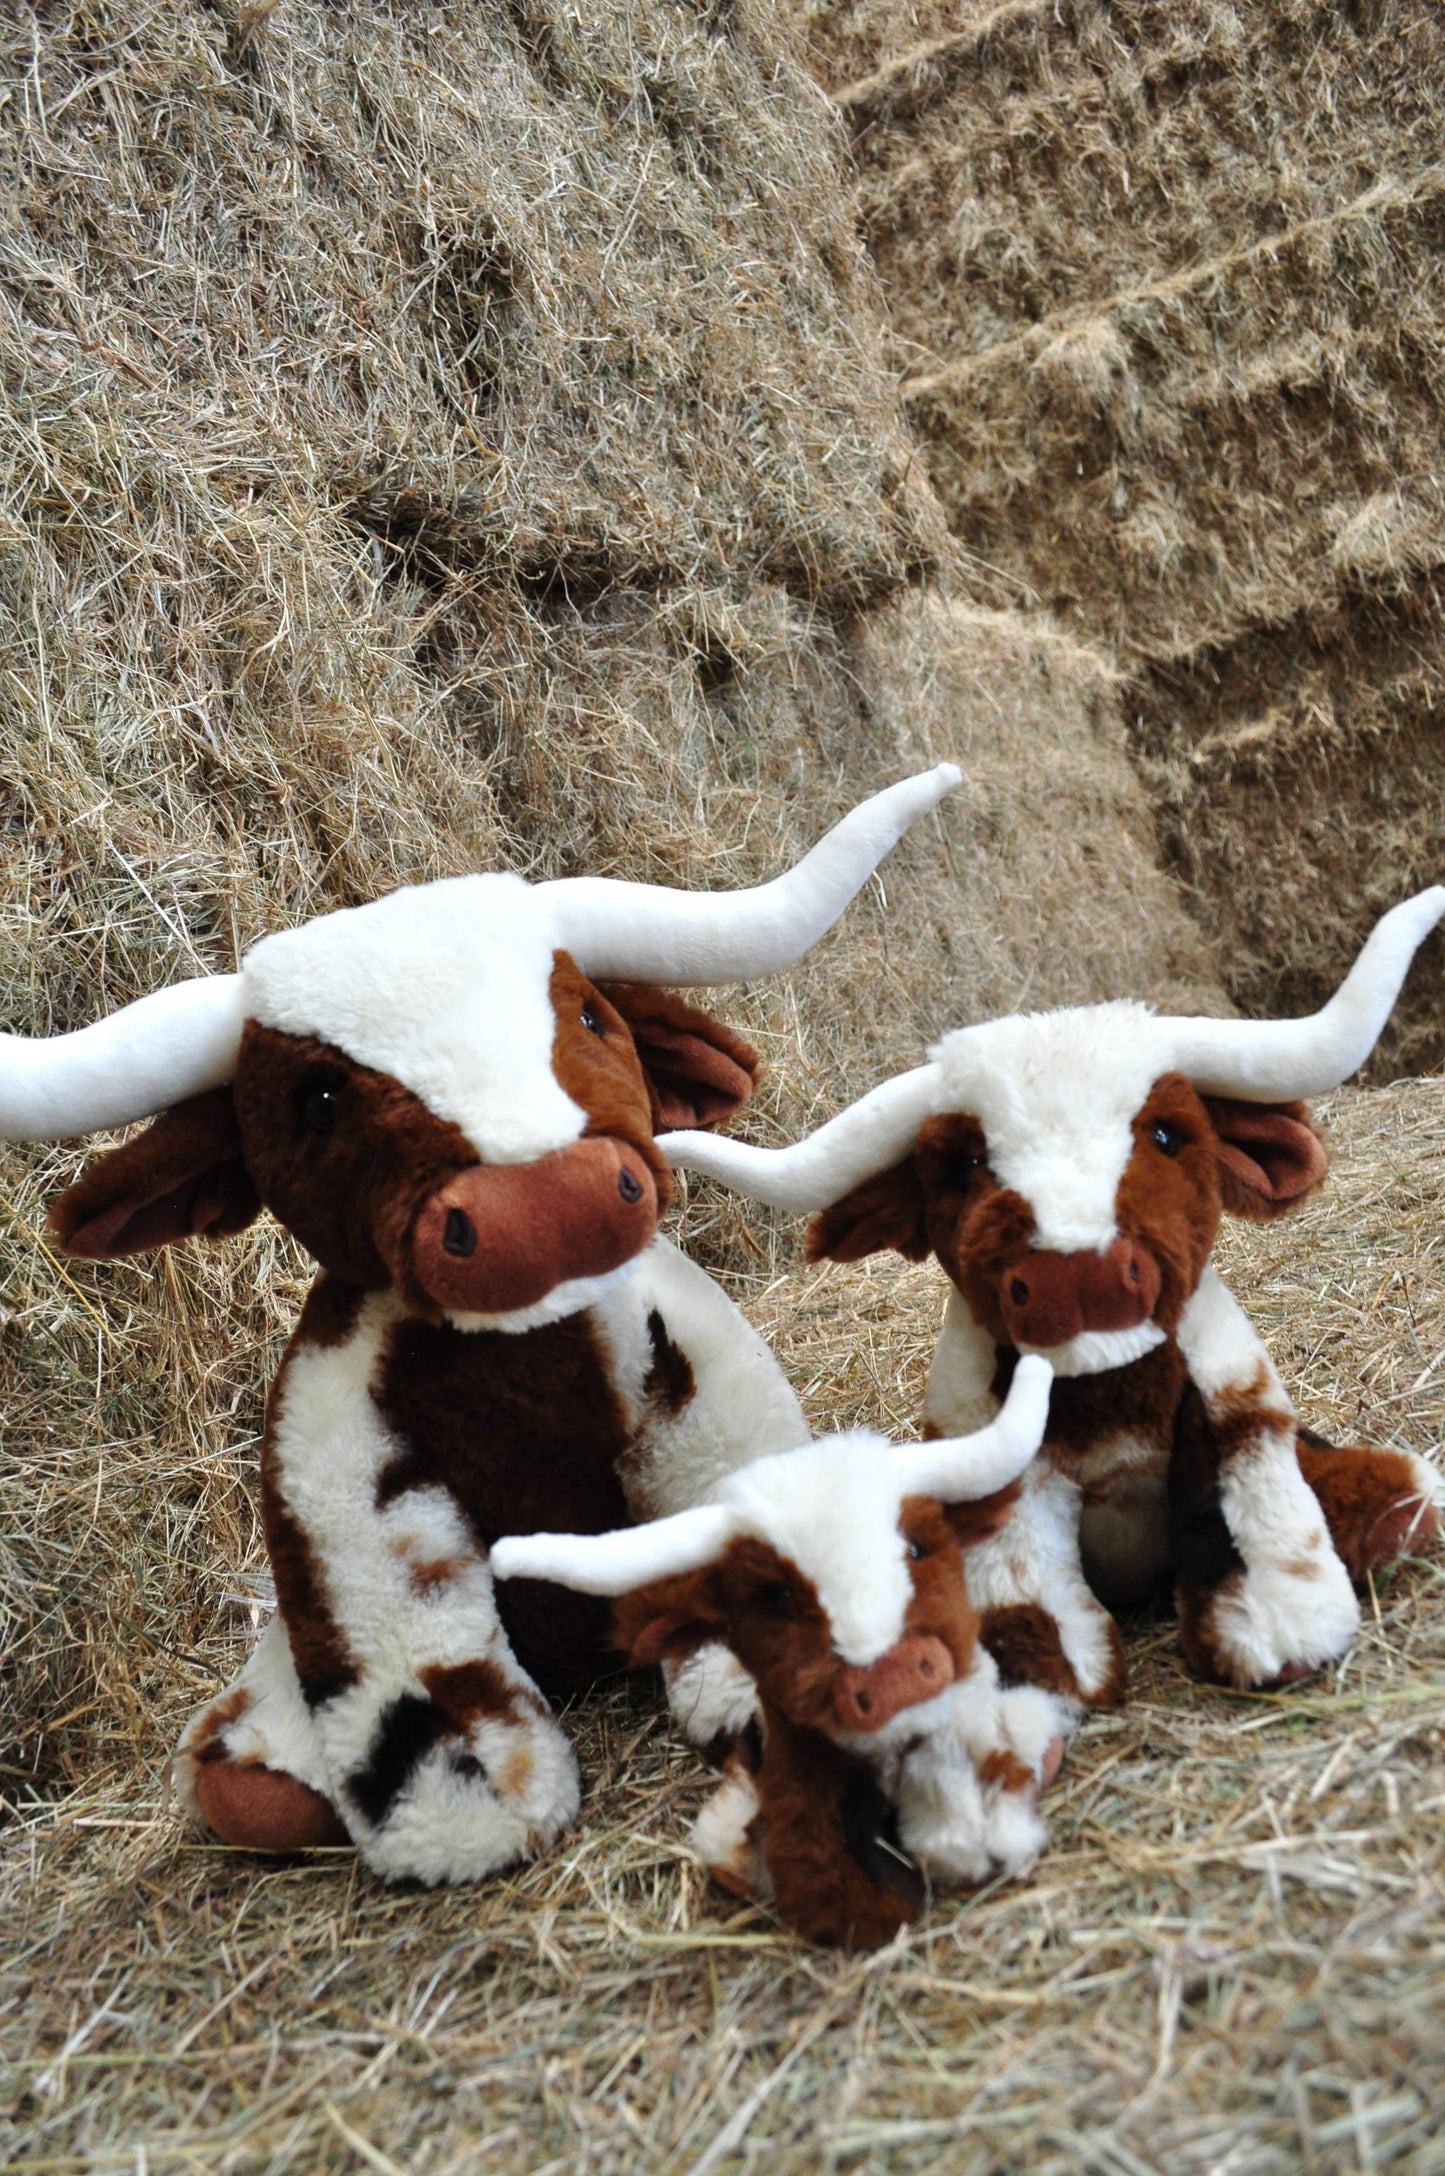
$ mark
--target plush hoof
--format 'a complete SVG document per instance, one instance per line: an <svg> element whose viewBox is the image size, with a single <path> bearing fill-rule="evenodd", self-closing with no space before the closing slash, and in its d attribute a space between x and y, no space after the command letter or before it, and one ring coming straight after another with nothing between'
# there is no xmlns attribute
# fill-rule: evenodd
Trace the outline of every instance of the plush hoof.
<svg viewBox="0 0 1445 2176"><path fill-rule="evenodd" d="M1065 1741L1062 1735L1055 1735L1046 1747L1041 1764L1038 1787L1040 1791L1046 1790L1056 1778L1062 1766L1065 1750Z"/></svg>
<svg viewBox="0 0 1445 2176"><path fill-rule="evenodd" d="M1364 1573L1403 1555L1420 1554L1440 1533L1440 1519L1436 1508L1414 1494L1389 1503L1369 1529L1360 1548L1361 1571L1353 1576L1363 1577Z"/></svg>
<svg viewBox="0 0 1445 2176"><path fill-rule="evenodd" d="M328 1799L290 1775L259 1764L246 1765L219 1759L203 1763L195 1774L195 1795L202 1818L220 1841L240 1848L275 1853L290 1853L348 1842L347 1833Z"/></svg>
<svg viewBox="0 0 1445 2176"><path fill-rule="evenodd" d="M726 1866L710 1866L708 1871L714 1884L730 1895L748 1901L757 1901L758 1889L741 1874Z"/></svg>

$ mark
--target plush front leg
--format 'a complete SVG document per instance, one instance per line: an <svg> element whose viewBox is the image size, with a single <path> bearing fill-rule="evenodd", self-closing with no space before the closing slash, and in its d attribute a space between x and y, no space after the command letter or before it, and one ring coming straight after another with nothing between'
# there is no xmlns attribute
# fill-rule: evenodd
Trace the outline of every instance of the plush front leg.
<svg viewBox="0 0 1445 2176"><path fill-rule="evenodd" d="M1181 1635L1187 1660L1201 1675L1243 1688L1267 1686L1301 1677L1338 1658L1348 1649L1358 1627L1359 1611L1347 1571L1332 1543L1324 1511L1300 1470L1293 1410L1265 1347L1213 1268L1209 1268L1184 1315L1178 1338L1191 1372L1176 1417L1169 1475L1170 1546L1177 1577Z"/></svg>
<svg viewBox="0 0 1445 2176"><path fill-rule="evenodd" d="M238 1678L197 1712L182 1735L174 1761L180 1799L194 1820L223 1842L246 1849L284 1853L347 1842L347 1833L329 1794L329 1778L312 1718L297 1680L283 1623L275 1616L265 1626Z"/></svg>
<svg viewBox="0 0 1445 2176"><path fill-rule="evenodd" d="M887 1787L897 1809L900 1842L934 1879L968 1887L1027 1872L1048 1842L1048 1830L1037 1809L1037 1798L1076 1711L1037 1687L1001 1691L992 1657L980 1650L970 1674L916 1716L921 1735L908 1747Z"/></svg>
<svg viewBox="0 0 1445 2176"><path fill-rule="evenodd" d="M730 1756L720 1784L705 1803L695 1820L690 1839L693 1851L718 1884L733 1895L767 1901L773 1894L765 1851L761 1800L754 1765L742 1747Z"/></svg>
<svg viewBox="0 0 1445 2176"><path fill-rule="evenodd" d="M368 1295L343 1339L324 1340L302 1323L272 1392L262 1464L262 1505L278 1601L330 1799L369 1866L387 1879L413 1878L429 1884L477 1879L548 1845L576 1814L580 1793L572 1750L512 1651L497 1616L489 1565L452 1492L437 1483L396 1488L400 1445L371 1393L399 1310L389 1294Z"/></svg>
<svg viewBox="0 0 1445 2176"><path fill-rule="evenodd" d="M1334 1547L1355 1583L1362 1583L1371 1571L1400 1556L1421 1554L1439 1534L1441 1478L1425 1460L1410 1453L1363 1447L1335 1447L1307 1428L1298 1429L1297 1452L1301 1472L1323 1508Z"/></svg>

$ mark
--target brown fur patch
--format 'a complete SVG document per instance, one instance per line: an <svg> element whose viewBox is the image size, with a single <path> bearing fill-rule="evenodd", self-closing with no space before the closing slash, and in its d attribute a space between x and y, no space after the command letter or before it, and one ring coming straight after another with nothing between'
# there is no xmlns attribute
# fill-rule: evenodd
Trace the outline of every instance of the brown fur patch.
<svg viewBox="0 0 1445 2176"><path fill-rule="evenodd" d="M244 1031L233 1089L246 1161L265 1203L326 1269L351 1286L375 1290L391 1284L421 1307L430 1304L411 1289L406 1244L420 1208L453 1174L478 1162L476 1151L459 1128L434 1116L418 1098L389 1075L357 1065L338 1049L317 1039L286 1034L249 1021ZM317 1091L330 1090L329 1130L319 1133L308 1119Z"/></svg>
<svg viewBox="0 0 1445 2176"><path fill-rule="evenodd" d="M508 1758L504 1765L497 1787L501 1796L517 1797L524 1793L531 1779L535 1766L534 1754L528 1745L520 1745Z"/></svg>
<svg viewBox="0 0 1445 2176"><path fill-rule="evenodd" d="M1187 1365L1172 1338L1127 1366L1093 1375L1055 1378L1051 1392L1046 1441L1051 1460L1064 1472L1072 1474L1096 1445L1110 1436L1126 1434L1159 1446L1161 1460L1167 1454L1179 1399L1187 1378ZM990 1390L999 1399L1006 1397L1019 1357L1011 1347L1001 1346L998 1351Z"/></svg>
<svg viewBox="0 0 1445 2176"><path fill-rule="evenodd" d="M497 1719L520 1720L525 1714L544 1712L544 1705L530 1688L511 1679L498 1665L484 1658L457 1665L431 1665L417 1673L429 1696L455 1731L463 1733L482 1720Z"/></svg>
<svg viewBox="0 0 1445 2176"><path fill-rule="evenodd" d="M1073 1669L1064 1654L1056 1620L1039 1604L1018 1604L984 1610L980 1620L980 1639L994 1659L1005 1687L1032 1685L1072 1698L1082 1698Z"/></svg>
<svg viewBox="0 0 1445 2176"><path fill-rule="evenodd" d="M561 1087L586 1114L586 1133L623 1140L637 1151L653 1173L660 1214L671 1199L672 1173L653 1143L653 1098L629 1027L623 1015L581 971L565 951L556 952L549 990L556 1021L552 1051L552 1070ZM600 1034L583 1025L584 1012L596 1021Z"/></svg>
<svg viewBox="0 0 1445 2176"><path fill-rule="evenodd" d="M412 1590L419 1595L427 1595L450 1583L469 1568L469 1560L455 1557L425 1558L418 1555L414 1544L408 1537L391 1543L392 1552L405 1564Z"/></svg>
<svg viewBox="0 0 1445 2176"><path fill-rule="evenodd" d="M242 1159L241 1139L230 1089L223 1087L189 1098L162 1114L139 1134L89 1162L80 1177L50 1204L49 1225L62 1250L89 1259L117 1258L194 1235L217 1239L240 1231L260 1213L260 1198Z"/></svg>
<svg viewBox="0 0 1445 2176"><path fill-rule="evenodd" d="M1248 1382L1216 1393L1208 1401L1209 1418L1221 1461L1226 1462L1241 1450L1249 1447L1264 1433L1288 1436L1296 1431L1294 1414L1267 1403L1271 1390L1270 1372L1261 1361Z"/></svg>
<svg viewBox="0 0 1445 2176"><path fill-rule="evenodd" d="M1012 1793L1033 1789L1036 1781L1033 1771L1016 1753L1006 1748L997 1748L985 1756L978 1769L980 1782L986 1787L997 1786Z"/></svg>
<svg viewBox="0 0 1445 2176"><path fill-rule="evenodd" d="M630 1442L626 1418L589 1316L585 1312L519 1335L483 1331L467 1333L412 1317L395 1326L378 1368L375 1393L379 1409L402 1447L377 1484L381 1507L412 1487L441 1486L452 1494L482 1547L507 1534L549 1529L593 1534L626 1525L630 1517L616 1469ZM550 1692L572 1692L596 1680L609 1648L607 1603L546 1582L514 1580L498 1588L498 1612L523 1668Z"/></svg>
<svg viewBox="0 0 1445 2176"><path fill-rule="evenodd" d="M312 1284L288 1350L293 1351L303 1347L314 1350L334 1349L346 1343L355 1330L366 1294L362 1289L324 1272Z"/></svg>
<svg viewBox="0 0 1445 2176"><path fill-rule="evenodd" d="M695 1398L697 1386L693 1369L687 1357L669 1337L662 1315L655 1309L648 1314L647 1327L652 1357L643 1387L645 1398L674 1418Z"/></svg>
<svg viewBox="0 0 1445 2176"><path fill-rule="evenodd" d="M206 1711L192 1735L187 1749L191 1758L201 1763L225 1756L220 1741L225 1729L247 1711L252 1703L251 1692L245 1687L237 1684L217 1698Z"/></svg>

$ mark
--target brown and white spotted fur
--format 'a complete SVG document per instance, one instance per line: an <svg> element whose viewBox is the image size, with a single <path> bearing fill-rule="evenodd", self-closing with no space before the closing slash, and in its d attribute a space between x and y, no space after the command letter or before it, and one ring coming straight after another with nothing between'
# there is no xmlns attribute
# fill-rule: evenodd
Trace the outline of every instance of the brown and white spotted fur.
<svg viewBox="0 0 1445 2176"><path fill-rule="evenodd" d="M1047 1409L1048 1371L1035 1362L1019 1374L1000 1422L984 1436L930 1448L894 1446L864 1430L758 1460L726 1479L710 1504L643 1529L592 1537L541 1534L502 1541L493 1559L499 1579L538 1574L618 1597L615 1639L638 1664L725 1644L757 1686L761 1712L694 1826L693 1848L732 1893L773 1898L785 1920L812 1941L854 1948L876 1947L919 1913L924 1875L969 1886L1031 1866L1047 1836L1035 1801L1060 1752L1065 1717L1056 1701L1038 1689L1002 1691L963 1577L964 1547L996 1532L1008 1520L1017 1472L1035 1453Z"/></svg>

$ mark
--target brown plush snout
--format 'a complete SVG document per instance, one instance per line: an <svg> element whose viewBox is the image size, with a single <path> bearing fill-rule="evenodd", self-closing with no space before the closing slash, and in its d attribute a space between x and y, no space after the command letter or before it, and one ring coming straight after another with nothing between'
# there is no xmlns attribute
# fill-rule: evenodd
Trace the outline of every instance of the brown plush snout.
<svg viewBox="0 0 1445 2176"><path fill-rule="evenodd" d="M529 1308L563 1282L605 1273L629 1260L653 1239L658 1219L657 1183L642 1156L627 1144L608 1137L587 1138L526 1165L473 1165L458 1173L425 1203L412 1239L412 1274L427 1298L444 1311L493 1314Z"/></svg>
<svg viewBox="0 0 1445 2176"><path fill-rule="evenodd" d="M945 1643L932 1635L909 1635L869 1666L845 1666L835 1681L833 1704L838 1725L850 1732L863 1733L878 1730L900 1712L942 1693L954 1679L954 1661Z"/></svg>
<svg viewBox="0 0 1445 2176"><path fill-rule="evenodd" d="M1083 1331L1123 1330L1148 1321L1160 1296L1161 1272L1151 1253L1138 1239L1120 1238L1102 1253L1090 1249L1066 1254L1041 1250L1028 1253L1002 1273L1000 1292L1000 1308L1012 1342L1045 1349L1065 1343Z"/></svg>

